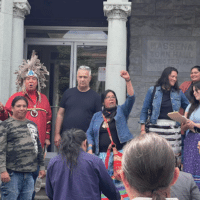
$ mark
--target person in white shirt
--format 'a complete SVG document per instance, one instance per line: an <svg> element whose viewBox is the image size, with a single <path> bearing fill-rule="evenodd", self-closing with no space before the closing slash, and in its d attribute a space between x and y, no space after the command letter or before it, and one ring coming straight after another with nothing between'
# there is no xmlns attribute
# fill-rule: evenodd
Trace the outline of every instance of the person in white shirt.
<svg viewBox="0 0 200 200"><path fill-rule="evenodd" d="M175 165L175 156L171 147L167 140L160 136L154 133L140 135L136 137L124 147L124 151L122 161L122 166L121 177L125 187L130 199L135 200L179 200L176 198L170 198L170 187L175 183L178 178L179 174L179 169Z"/></svg>

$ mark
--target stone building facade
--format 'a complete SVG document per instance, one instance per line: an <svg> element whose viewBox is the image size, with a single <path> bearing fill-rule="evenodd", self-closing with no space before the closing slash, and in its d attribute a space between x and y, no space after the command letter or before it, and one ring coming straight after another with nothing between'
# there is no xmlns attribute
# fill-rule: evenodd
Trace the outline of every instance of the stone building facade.
<svg viewBox="0 0 200 200"><path fill-rule="evenodd" d="M106 49L109 43L109 33L113 32L115 36L110 35L109 55L112 59L106 60L106 65L111 66L108 73L107 82L106 88L115 87L110 89L119 90L118 96L120 100L124 98L124 93L123 88L118 89L115 83L119 83L119 88L123 84L117 79L116 70L128 68L134 86L136 97L136 101L132 111L128 122L131 132L135 135L140 133L139 117L143 102L148 88L155 84L163 69L168 66L173 66L177 68L179 72L178 77L179 84L189 79L190 68L195 65L199 65L200 61L200 4L200 0L109 0L100 2L100 0L94 3L94 0L59 1L43 0L0 0L0 90L1 96L0 101L5 103L10 95L15 92L15 76L13 72L18 69L18 65L21 64L22 58L26 58L30 46L38 45L38 48L46 46L46 50L52 50L55 42L61 49L65 46L77 43L75 49L85 45L78 40L74 42L70 33L78 33L88 31L102 31L98 39L101 43L102 48ZM115 22L110 23L117 25L116 20L121 20L122 27L127 27L127 34L125 30L120 33L120 29L116 31L109 31L109 20L112 16L115 12ZM97 39L84 35L86 41L91 48L90 51L97 43ZM103 6L108 3L112 5L114 12L110 13ZM122 48L115 48L113 45L114 38ZM127 36L127 44L124 44L126 40L122 41L119 37L124 38L123 34ZM47 60L49 64L44 61L47 66L51 66L51 61L48 56ZM70 85L73 86L76 84L75 75ZM98 67L104 66L105 61L97 63ZM64 35L66 29L66 35L61 39L52 37ZM132 3L130 12L125 9ZM119 49L122 51L117 54L113 52ZM69 73L75 74L76 68ZM68 43L64 41L64 37L68 38ZM52 54L53 61L57 54ZM33 38L33 35L38 35L38 38ZM122 58L120 63L115 61ZM106 50L100 55L105 55ZM43 34L47 38L41 38ZM127 50L127 55L123 52ZM74 57L69 54L69 58ZM128 16L128 22L125 21ZM120 66L115 67L118 63ZM116 5L121 3L121 6ZM80 16L76 17L77 13ZM75 51L68 50L76 53Z"/></svg>
<svg viewBox="0 0 200 200"><path fill-rule="evenodd" d="M177 68L179 72L178 77L179 85L183 82L189 79L189 73L191 68L195 65L200 65L200 1L198 0L132 0L132 9L128 27L129 38L128 42L129 46L129 70L136 94L136 101L129 120L129 126L132 132L136 135L140 133L140 126L139 122L140 113L146 93L149 87L154 85L164 68L168 66L172 66Z"/></svg>

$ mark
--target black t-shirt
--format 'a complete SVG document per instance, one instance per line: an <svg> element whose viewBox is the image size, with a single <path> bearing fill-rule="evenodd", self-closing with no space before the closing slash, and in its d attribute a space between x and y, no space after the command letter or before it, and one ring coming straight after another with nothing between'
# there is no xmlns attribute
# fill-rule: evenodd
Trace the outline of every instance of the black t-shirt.
<svg viewBox="0 0 200 200"><path fill-rule="evenodd" d="M75 87L76 88L67 89L64 93L59 106L65 109L64 119L63 120L62 131L67 130L65 129L77 128L81 129L86 132L89 126L93 114L101 110L101 101L100 96L96 92L91 89L86 92L81 92Z"/></svg>
<svg viewBox="0 0 200 200"><path fill-rule="evenodd" d="M111 142L110 138L108 134L107 129L103 124L104 124L104 121L101 125L100 129L99 140L99 152L106 152ZM114 143L116 144L117 150L121 150L125 144L126 143L123 143L121 144L118 137L116 127L115 121L113 118L113 120L108 122L108 123L112 137Z"/></svg>
<svg viewBox="0 0 200 200"><path fill-rule="evenodd" d="M163 95L161 105L160 111L160 115L159 115L158 119L171 119L166 115L170 112L173 112L171 101L170 96L170 91L169 91L162 89Z"/></svg>

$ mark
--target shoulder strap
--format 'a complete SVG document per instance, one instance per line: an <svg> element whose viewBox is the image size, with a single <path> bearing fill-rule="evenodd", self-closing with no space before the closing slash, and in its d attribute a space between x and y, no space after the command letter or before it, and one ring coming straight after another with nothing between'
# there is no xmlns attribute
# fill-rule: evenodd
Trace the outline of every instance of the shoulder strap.
<svg viewBox="0 0 200 200"><path fill-rule="evenodd" d="M156 91L156 87L155 85L151 96L151 102L150 106L151 106L149 110L150 110L149 113L150 115L152 111L152 107L153 99Z"/></svg>
<svg viewBox="0 0 200 200"><path fill-rule="evenodd" d="M114 144L115 144L113 141L112 137L109 126L107 120L103 114L102 113L104 121L105 122L108 134L111 141L112 146Z"/></svg>

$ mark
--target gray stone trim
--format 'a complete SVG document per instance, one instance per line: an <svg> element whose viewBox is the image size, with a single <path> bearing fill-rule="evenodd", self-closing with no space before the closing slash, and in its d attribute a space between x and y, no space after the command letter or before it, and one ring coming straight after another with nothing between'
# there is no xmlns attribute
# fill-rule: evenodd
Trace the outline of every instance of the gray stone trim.
<svg viewBox="0 0 200 200"><path fill-rule="evenodd" d="M131 2L120 4L113 4L105 2L104 1L104 6L103 11L104 9L104 15L108 17L108 20L113 19L119 19L127 21L127 17L131 15Z"/></svg>
<svg viewBox="0 0 200 200"><path fill-rule="evenodd" d="M16 18L20 18L24 19L26 17L24 16L30 14L30 11L31 7L29 3L28 2L28 1L24 2L14 2L13 9L13 16Z"/></svg>

